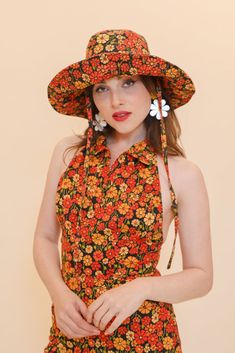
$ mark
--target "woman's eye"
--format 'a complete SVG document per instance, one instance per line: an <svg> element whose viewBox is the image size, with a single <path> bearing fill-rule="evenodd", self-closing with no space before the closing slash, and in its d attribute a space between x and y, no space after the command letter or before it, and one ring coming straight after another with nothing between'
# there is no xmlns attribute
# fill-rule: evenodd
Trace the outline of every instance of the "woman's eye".
<svg viewBox="0 0 235 353"><path fill-rule="evenodd" d="M101 86L97 88L96 89L95 91L99 93L101 89L101 93L103 89L104 89L106 88ZM129 83L133 83L134 85L135 81L131 79L129 79L125 81L124 84ZM129 87L129 84L128 85Z"/></svg>
<svg viewBox="0 0 235 353"><path fill-rule="evenodd" d="M131 79L129 79L124 83L134 83L135 81Z"/></svg>
<svg viewBox="0 0 235 353"><path fill-rule="evenodd" d="M105 87L99 87L94 91L99 92L100 88L101 90Z"/></svg>

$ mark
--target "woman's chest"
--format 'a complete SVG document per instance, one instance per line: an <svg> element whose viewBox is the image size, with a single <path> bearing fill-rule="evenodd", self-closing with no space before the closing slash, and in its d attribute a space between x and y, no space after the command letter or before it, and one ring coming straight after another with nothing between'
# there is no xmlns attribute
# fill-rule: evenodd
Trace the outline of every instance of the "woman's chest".
<svg viewBox="0 0 235 353"><path fill-rule="evenodd" d="M97 221L100 228L112 226L122 232L130 232L137 234L153 234L157 237L161 236L163 231L163 240L165 240L172 217L170 209L171 203L168 187L165 177L161 168L156 165L147 165L124 154L123 155L113 154L111 158L100 161L98 158L90 158L86 186L86 218L83 223L90 227L94 226L97 227ZM57 212L61 221L66 222L71 218L71 214L78 213L79 205L77 202L81 196L81 191L85 176L84 163L76 164L66 171L57 191Z"/></svg>

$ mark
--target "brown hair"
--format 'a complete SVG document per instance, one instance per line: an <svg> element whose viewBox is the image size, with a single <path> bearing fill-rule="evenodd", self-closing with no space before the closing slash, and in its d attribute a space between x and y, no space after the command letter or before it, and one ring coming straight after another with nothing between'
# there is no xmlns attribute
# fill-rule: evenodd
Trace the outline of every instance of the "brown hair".
<svg viewBox="0 0 235 353"><path fill-rule="evenodd" d="M163 90L161 82L161 78L158 78L161 88L162 94L162 98L166 99L167 103L170 107L167 118L164 118L167 141L167 150L169 155L187 157L182 147L178 143L178 139L180 142L181 128L178 119L171 105L170 99ZM146 136L157 153L162 153L161 142L160 135L161 137L160 122L158 119L154 118L148 114L144 121L146 129ZM139 75L142 81L151 95L156 93L155 81L157 80L153 76L149 76ZM88 131L89 127L88 126L84 133L85 134L75 134L80 140L80 141L67 148L64 152L64 154L67 150L76 149L75 154L82 146L86 145ZM90 144L93 144L100 135L101 133L107 136L114 130L108 123L102 132L93 130L93 137ZM89 86L89 87L85 89L91 101L92 107L92 115L94 116L99 112L93 100L92 90L93 86Z"/></svg>

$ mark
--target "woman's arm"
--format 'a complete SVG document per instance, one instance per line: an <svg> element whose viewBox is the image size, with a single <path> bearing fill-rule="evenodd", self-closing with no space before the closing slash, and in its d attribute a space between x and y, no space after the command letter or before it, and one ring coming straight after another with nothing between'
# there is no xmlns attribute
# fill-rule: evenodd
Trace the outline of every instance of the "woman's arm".
<svg viewBox="0 0 235 353"><path fill-rule="evenodd" d="M210 216L209 203L207 191L203 176L200 169L192 162L181 158L177 168L172 168L174 177L175 184L174 189L178 191L177 193L179 217L179 232L183 270L177 273L155 277L143 277L136 280L142 280L147 299L172 303L178 303L206 295L211 290L213 283L213 270L211 240L210 229Z"/></svg>
<svg viewBox="0 0 235 353"><path fill-rule="evenodd" d="M58 245L58 241L60 233L60 226L56 217L55 198L57 184L65 166L62 159L63 153L72 137L66 137L59 141L56 145L53 152L48 171L47 176L44 193L40 209L36 227L34 234L33 253L33 257L35 265L41 279L45 285L49 293L52 300L53 301L54 296L60 291L65 291L69 289L64 282L61 275Z"/></svg>

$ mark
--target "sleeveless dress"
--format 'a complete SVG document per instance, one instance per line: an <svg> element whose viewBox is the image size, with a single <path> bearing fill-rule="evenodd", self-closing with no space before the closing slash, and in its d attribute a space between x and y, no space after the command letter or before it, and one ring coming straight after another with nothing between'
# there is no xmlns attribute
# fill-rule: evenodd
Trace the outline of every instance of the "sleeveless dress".
<svg viewBox="0 0 235 353"><path fill-rule="evenodd" d="M85 206L81 214L81 227L78 226L78 217L82 186L85 174L84 167L85 146L81 147L80 151L70 162L67 168L60 178L57 186L56 201L56 214L62 229L61 244L61 274L66 285L88 305L108 289L115 287L142 276L161 276L160 272L157 267L163 242L163 209L157 158L152 146L144 139L134 144L117 158L111 167L110 164L111 153L108 147L105 135L101 134L90 148L89 169ZM104 335L104 330L98 335L69 339L57 328L53 302L51 306L52 324L50 328L49 342L44 349L44 353L54 352L59 353L101 352L108 353L118 352L161 353L182 353L181 343L174 309L171 303L149 300L145 300L135 313L124 320L120 326L109 335ZM172 211L175 212L177 204L173 188L171 188L172 204ZM106 328L114 321L114 316Z"/></svg>

